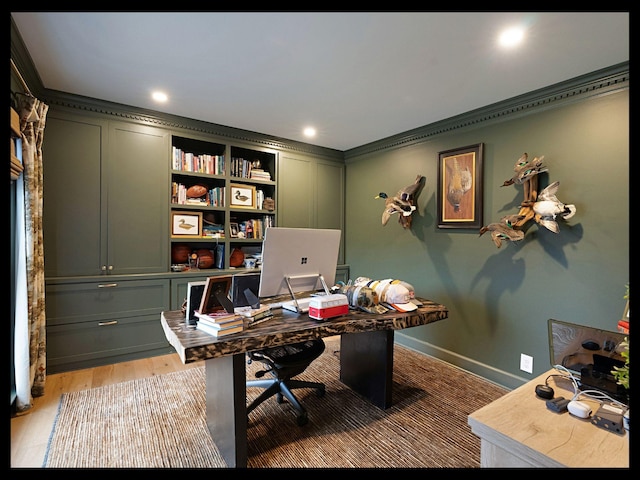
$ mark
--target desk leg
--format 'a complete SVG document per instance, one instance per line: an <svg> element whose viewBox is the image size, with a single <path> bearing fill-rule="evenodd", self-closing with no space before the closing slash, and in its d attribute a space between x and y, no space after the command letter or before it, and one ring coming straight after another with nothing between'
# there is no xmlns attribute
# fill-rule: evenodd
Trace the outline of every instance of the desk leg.
<svg viewBox="0 0 640 480"><path fill-rule="evenodd" d="M394 330L382 330L377 331L341 334L340 363L340 380L345 384L380 408L385 409L390 407L392 402L392 383L394 334Z"/></svg>
<svg viewBox="0 0 640 480"><path fill-rule="evenodd" d="M224 356L205 360L206 388L206 411L207 425L213 440L229 467L247 468L247 424L246 401L246 373L245 354L237 354L232 356Z"/></svg>

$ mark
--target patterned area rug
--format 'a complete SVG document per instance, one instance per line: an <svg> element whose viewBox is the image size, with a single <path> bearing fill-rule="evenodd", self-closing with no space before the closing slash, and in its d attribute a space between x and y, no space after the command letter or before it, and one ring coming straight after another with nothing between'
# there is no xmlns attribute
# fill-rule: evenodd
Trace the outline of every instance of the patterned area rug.
<svg viewBox="0 0 640 480"><path fill-rule="evenodd" d="M339 381L339 339L330 339L324 353L299 377L326 383L326 395L320 398L311 390L296 390L296 394L308 410L309 423L302 427L297 426L294 413L287 403L277 404L275 397L264 403L250 414L248 428L248 468L480 468L480 440L471 431L467 423L469 414L505 394L506 390L449 364L398 345L394 349L393 407L383 411L370 404ZM223 468L226 464L211 439L206 425L204 366L197 368L62 395L43 465L48 468ZM247 366L248 378L260 367L256 362ZM259 389L247 389L248 402L259 394Z"/></svg>

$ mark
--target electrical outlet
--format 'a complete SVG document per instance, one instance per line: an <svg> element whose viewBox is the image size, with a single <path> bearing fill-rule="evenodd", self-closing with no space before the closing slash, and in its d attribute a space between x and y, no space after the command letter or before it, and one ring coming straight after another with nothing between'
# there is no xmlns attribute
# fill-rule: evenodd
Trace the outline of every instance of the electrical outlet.
<svg viewBox="0 0 640 480"><path fill-rule="evenodd" d="M528 373L533 373L533 357L525 354L521 354L520 365L520 369Z"/></svg>

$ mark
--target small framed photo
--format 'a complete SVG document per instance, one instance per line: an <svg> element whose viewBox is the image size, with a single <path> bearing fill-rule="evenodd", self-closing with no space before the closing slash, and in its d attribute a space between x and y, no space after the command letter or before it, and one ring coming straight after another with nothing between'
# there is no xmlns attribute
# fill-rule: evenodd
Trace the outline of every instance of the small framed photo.
<svg viewBox="0 0 640 480"><path fill-rule="evenodd" d="M202 212L172 211L171 215L172 235L173 237L186 238L198 238L202 236L202 225L203 219Z"/></svg>
<svg viewBox="0 0 640 480"><path fill-rule="evenodd" d="M256 209L256 187L254 186L237 184L231 184L231 194L230 203L231 207L248 208Z"/></svg>
<svg viewBox="0 0 640 480"><path fill-rule="evenodd" d="M233 238L238 238L239 231L239 227L238 223L233 223L232 221L229 225L230 231L230 237Z"/></svg>
<svg viewBox="0 0 640 480"><path fill-rule="evenodd" d="M195 325L197 318L194 312L199 311L206 284L206 281L195 281L193 282L188 282L187 287L187 294L185 314L186 325Z"/></svg>
<svg viewBox="0 0 640 480"><path fill-rule="evenodd" d="M202 296L200 305L199 312L203 314L210 314L225 311L228 313L234 313L234 306L229 298L229 294L232 282L232 275L224 275L222 276L216 276L208 277L205 282L204 292Z"/></svg>
<svg viewBox="0 0 640 480"><path fill-rule="evenodd" d="M438 165L437 205L438 213L438 228L478 229L482 228L483 196L483 143L465 147L439 152Z"/></svg>

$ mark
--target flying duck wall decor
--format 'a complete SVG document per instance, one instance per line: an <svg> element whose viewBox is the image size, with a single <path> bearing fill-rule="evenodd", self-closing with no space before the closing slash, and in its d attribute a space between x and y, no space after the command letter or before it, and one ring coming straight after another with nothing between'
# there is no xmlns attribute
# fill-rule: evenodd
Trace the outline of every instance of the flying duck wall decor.
<svg viewBox="0 0 640 480"><path fill-rule="evenodd" d="M524 198L520 205L519 213L502 217L500 222L490 223L480 229L479 236L491 231L491 237L497 248L501 247L503 241L517 242L523 239L526 224L532 220L554 233L559 233L560 229L557 222L558 217L564 220L572 218L576 212L575 205L562 203L556 196L560 183L556 181L550 184L538 193L538 175L549 170L543 163L544 156L530 160L526 151L516 162L514 166L514 173L511 178L505 180L501 186L523 185Z"/></svg>
<svg viewBox="0 0 640 480"><path fill-rule="evenodd" d="M377 199L381 198L385 200L385 204L382 216L382 225L385 226L393 214L398 213L398 220L405 230L411 227L412 218L411 215L416 209L416 199L424 184L425 177L421 175L417 175L414 182L397 192L396 196L390 197L384 192L380 192L375 198Z"/></svg>

